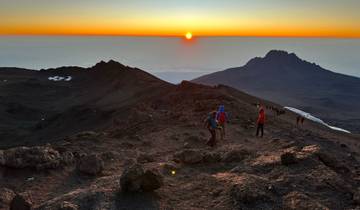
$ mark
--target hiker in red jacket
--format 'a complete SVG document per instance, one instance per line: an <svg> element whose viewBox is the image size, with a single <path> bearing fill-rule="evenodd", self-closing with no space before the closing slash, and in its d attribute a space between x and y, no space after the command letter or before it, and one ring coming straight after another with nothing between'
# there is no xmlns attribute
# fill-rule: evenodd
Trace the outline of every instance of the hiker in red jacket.
<svg viewBox="0 0 360 210"><path fill-rule="evenodd" d="M261 137L263 137L264 130L265 118L265 111L263 107L264 106L260 106L259 113L257 121L257 127L256 136L259 136L259 132L261 129Z"/></svg>
<svg viewBox="0 0 360 210"><path fill-rule="evenodd" d="M225 136L225 124L229 121L227 113L225 111L224 105L220 105L216 115L216 119L218 123L218 127L220 130L221 140L224 140Z"/></svg>

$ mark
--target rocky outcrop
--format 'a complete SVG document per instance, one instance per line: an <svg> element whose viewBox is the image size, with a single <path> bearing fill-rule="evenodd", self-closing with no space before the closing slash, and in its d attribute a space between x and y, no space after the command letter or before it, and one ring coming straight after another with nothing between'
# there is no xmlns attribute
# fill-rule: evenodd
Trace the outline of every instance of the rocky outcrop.
<svg viewBox="0 0 360 210"><path fill-rule="evenodd" d="M122 175L121 174L120 183L121 191L124 192L134 192L149 191L153 191L159 188L163 185L163 178L162 176L157 170L153 169L149 169L145 170L142 165L138 164L135 164L131 166L127 168L126 168Z"/></svg>
<svg viewBox="0 0 360 210"><path fill-rule="evenodd" d="M236 149L227 152L223 155L222 160L224 162L238 162L243 160L249 156L250 155L249 151L248 151L244 149Z"/></svg>
<svg viewBox="0 0 360 210"><path fill-rule="evenodd" d="M16 168L32 168L40 170L43 169L53 169L59 167L61 163L62 159L60 153L49 146L38 146L34 147L18 147L6 150L0 152L0 164L7 167Z"/></svg>
<svg viewBox="0 0 360 210"><path fill-rule="evenodd" d="M203 156L201 151L197 150L189 149L185 149L187 150L180 151L174 154L174 160L177 162L179 162L187 164L195 164L199 163L203 161Z"/></svg>
<svg viewBox="0 0 360 210"><path fill-rule="evenodd" d="M81 173L89 175L97 175L101 173L103 171L104 167L104 162L99 155L95 154L90 154L92 155L86 155L80 158L80 159L77 166L78 169Z"/></svg>

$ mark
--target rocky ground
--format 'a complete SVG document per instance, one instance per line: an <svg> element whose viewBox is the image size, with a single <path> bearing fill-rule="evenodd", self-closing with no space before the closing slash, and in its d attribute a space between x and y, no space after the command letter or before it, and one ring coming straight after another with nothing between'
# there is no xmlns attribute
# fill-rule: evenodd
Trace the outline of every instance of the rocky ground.
<svg viewBox="0 0 360 210"><path fill-rule="evenodd" d="M165 94L139 102L126 110L128 115L115 117L109 125L100 129L84 130L64 137L60 140L28 145L24 147L3 148L0 152L0 205L2 209L63 209L191 209L360 209L360 176L359 153L360 147L359 136L337 132L308 121L301 128L295 125L295 115L288 113L278 116L266 109L267 121L264 138L255 137L255 120L257 116L257 109L253 104L261 100L224 86L210 87L184 82L178 86L171 87ZM231 117L230 122L226 129L226 138L212 148L205 145L210 133L203 127L203 121L209 111L214 110L220 104L224 104ZM265 105L281 107L270 102L263 101Z"/></svg>

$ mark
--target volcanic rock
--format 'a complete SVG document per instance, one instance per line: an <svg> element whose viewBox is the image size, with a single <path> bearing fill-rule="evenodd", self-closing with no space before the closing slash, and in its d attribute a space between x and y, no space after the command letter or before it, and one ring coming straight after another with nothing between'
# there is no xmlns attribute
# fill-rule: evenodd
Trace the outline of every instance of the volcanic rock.
<svg viewBox="0 0 360 210"><path fill-rule="evenodd" d="M53 169L59 167L61 162L61 157L59 152L48 146L37 146L35 147L18 147L2 151L0 154L2 157L0 158L1 164L7 167L16 168L25 168L46 169Z"/></svg>
<svg viewBox="0 0 360 210"><path fill-rule="evenodd" d="M203 158L201 151L197 150L189 149L185 149L187 150L180 151L174 154L174 160L178 162L181 162L187 164L194 164L202 162Z"/></svg>
<svg viewBox="0 0 360 210"><path fill-rule="evenodd" d="M160 176L160 173L154 169L150 170L144 170L143 166L139 164L135 164L131 166L127 168L126 168L122 175L121 174L120 183L121 191L124 192L134 192L149 191L153 191L159 188L163 185L163 178L161 174Z"/></svg>
<svg viewBox="0 0 360 210"><path fill-rule="evenodd" d="M79 171L85 174L92 175L96 175L102 172L104 168L104 163L102 159L96 154L92 154L90 155L86 155L82 157L81 158L78 164L78 167Z"/></svg>

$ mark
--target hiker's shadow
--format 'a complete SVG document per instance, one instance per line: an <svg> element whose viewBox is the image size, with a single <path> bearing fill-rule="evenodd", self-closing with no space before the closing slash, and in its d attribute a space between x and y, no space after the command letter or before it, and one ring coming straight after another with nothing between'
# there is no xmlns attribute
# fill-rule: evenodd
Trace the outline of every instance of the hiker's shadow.
<svg viewBox="0 0 360 210"><path fill-rule="evenodd" d="M160 209L158 201L159 200L159 196L155 193L126 193L118 192L116 196L115 207L120 210L130 209L133 210L156 210Z"/></svg>

